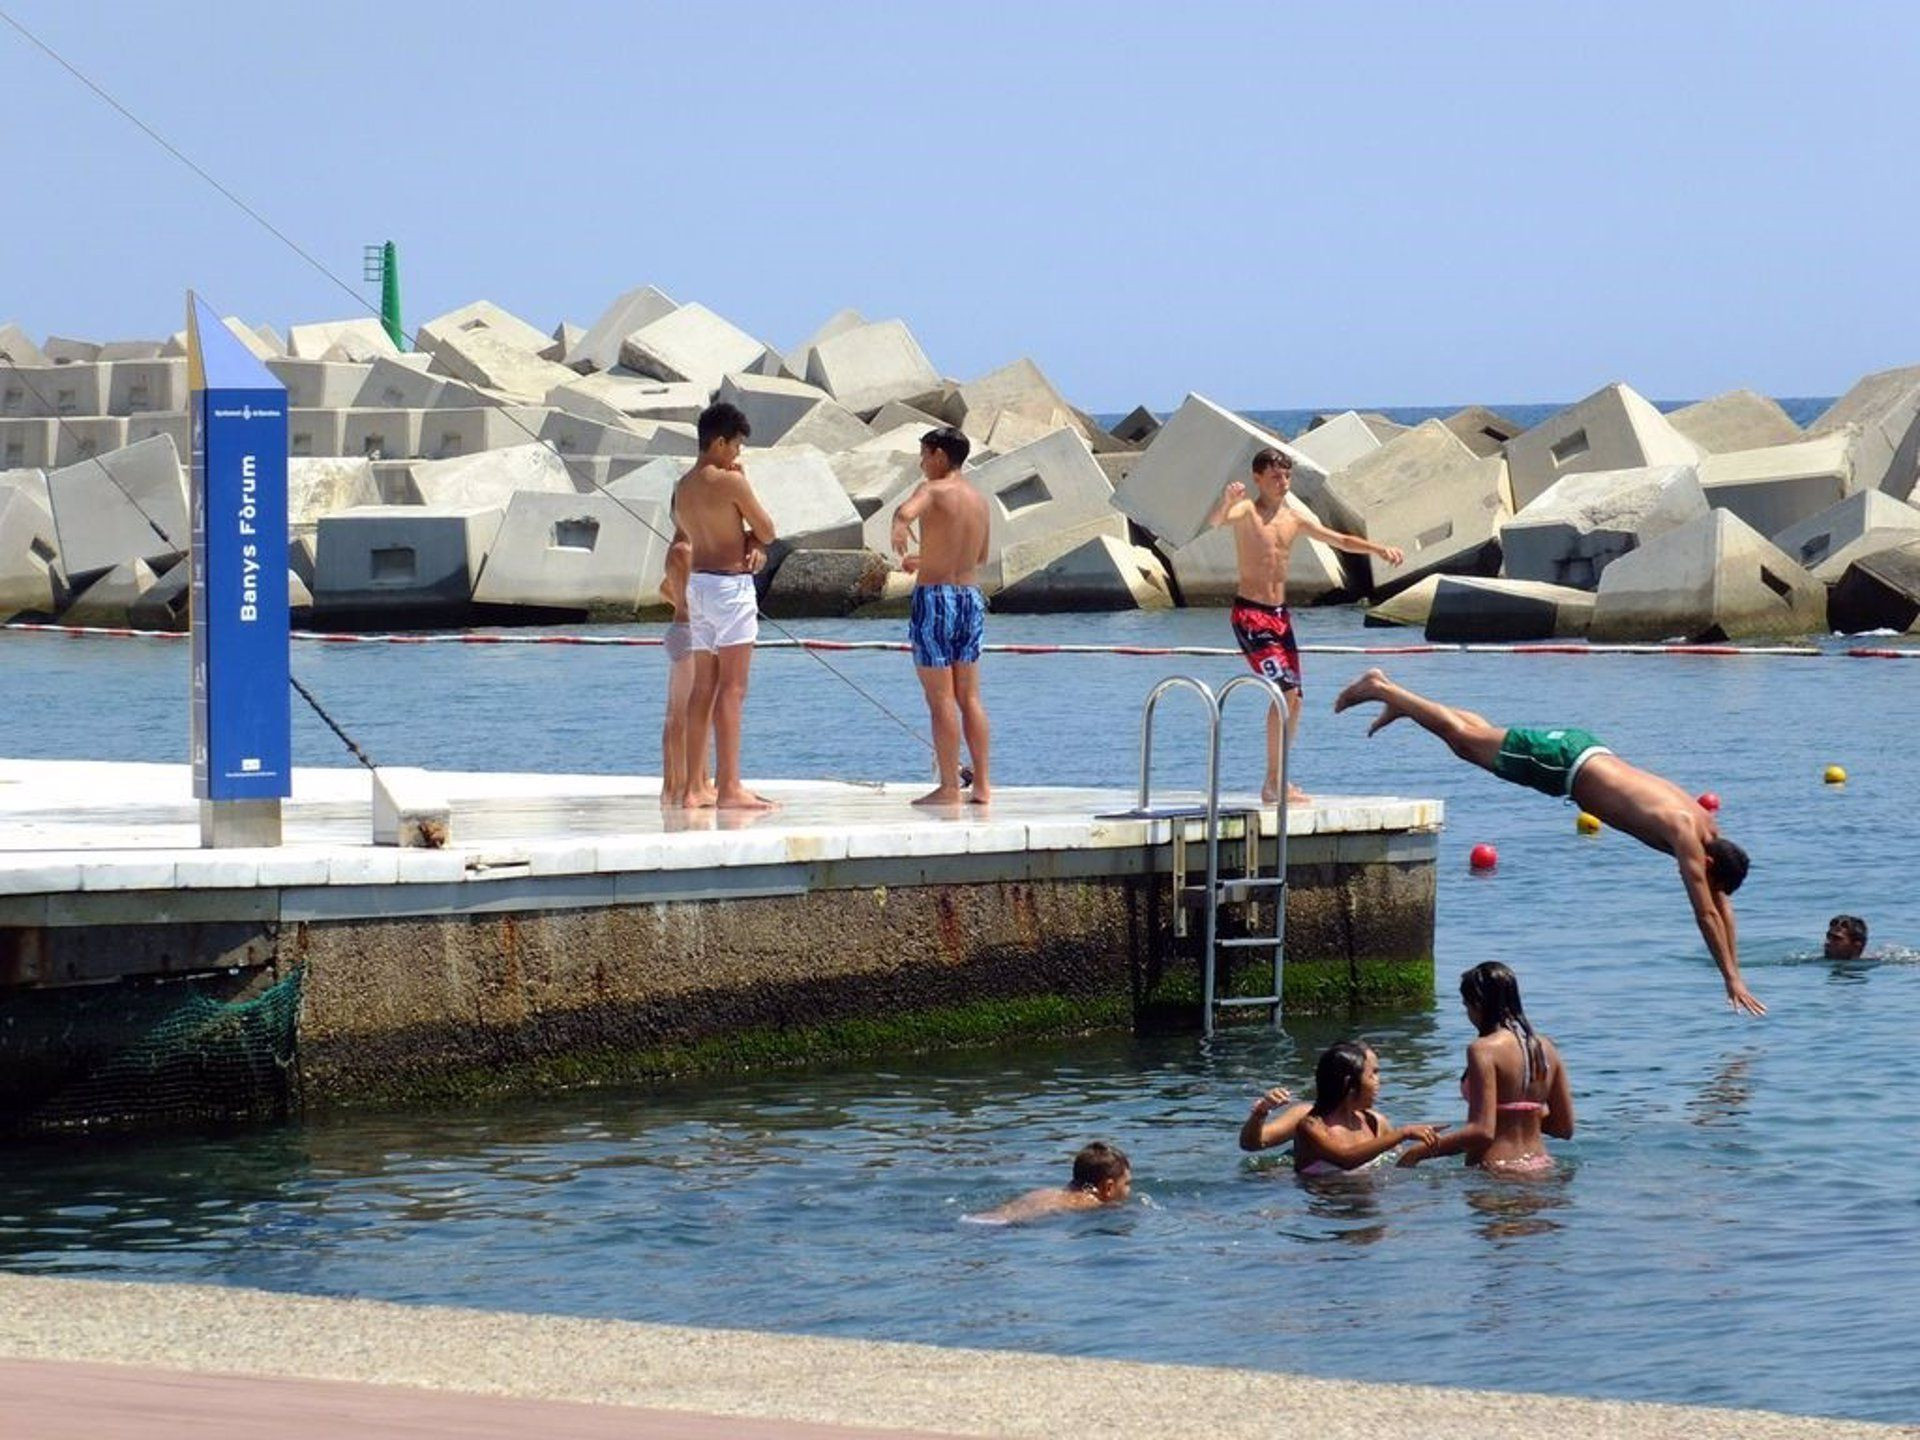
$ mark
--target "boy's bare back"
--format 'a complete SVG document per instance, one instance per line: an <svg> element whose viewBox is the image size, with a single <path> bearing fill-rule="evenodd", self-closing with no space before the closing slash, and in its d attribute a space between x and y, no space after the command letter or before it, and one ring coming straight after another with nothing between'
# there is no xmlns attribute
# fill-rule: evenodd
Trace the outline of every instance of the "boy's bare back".
<svg viewBox="0 0 1920 1440"><path fill-rule="evenodd" d="M691 547L691 568L697 571L744 574L749 568L748 554L751 537L748 527L756 514L763 513L749 486L744 471L727 469L703 462L695 465L676 485L672 507L675 524L684 532Z"/></svg>
<svg viewBox="0 0 1920 1440"><path fill-rule="evenodd" d="M901 508L909 519L918 519L920 527L919 565L915 576L919 584L975 585L977 568L987 557L991 518L986 499L963 475L956 473L940 480L924 481L918 492Z"/></svg>

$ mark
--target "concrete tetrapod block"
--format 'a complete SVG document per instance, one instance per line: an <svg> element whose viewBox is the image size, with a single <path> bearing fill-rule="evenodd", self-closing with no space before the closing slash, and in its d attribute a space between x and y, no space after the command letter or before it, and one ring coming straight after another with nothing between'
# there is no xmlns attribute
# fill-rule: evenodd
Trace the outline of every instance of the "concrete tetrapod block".
<svg viewBox="0 0 1920 1440"><path fill-rule="evenodd" d="M1137 448L1144 448L1159 431L1162 422L1144 406L1137 406L1119 421L1110 432L1124 443Z"/></svg>
<svg viewBox="0 0 1920 1440"><path fill-rule="evenodd" d="M1039 568L1030 570L998 593L993 608L1004 613L1045 613L1170 608L1173 602L1164 564L1152 551L1111 535L1099 535ZM1008 566L1018 565L1017 545L1007 553Z"/></svg>
<svg viewBox="0 0 1920 1440"><path fill-rule="evenodd" d="M1303 433L1291 443L1295 451L1306 456L1326 475L1332 475L1381 447L1382 442L1358 412L1349 411L1335 416Z"/></svg>
<svg viewBox="0 0 1920 1440"><path fill-rule="evenodd" d="M823 340L861 327L869 323L858 309L845 308L832 315L806 339L784 355L785 368L793 378L806 378L814 347Z"/></svg>
<svg viewBox="0 0 1920 1440"><path fill-rule="evenodd" d="M513 495L473 592L475 606L533 611L556 611L587 618L633 619L642 601L656 599L672 525L661 506L646 502L618 501L605 495L566 495L523 492ZM643 586L650 577L653 586L643 594Z"/></svg>
<svg viewBox="0 0 1920 1440"><path fill-rule="evenodd" d="M1402 547L1406 557L1398 568L1364 555L1346 557L1361 587L1376 594L1403 587L1428 573L1493 574L1498 568L1500 526L1506 521L1504 460L1477 456L1437 419L1416 426L1326 479L1321 512L1336 526L1379 543Z"/></svg>
<svg viewBox="0 0 1920 1440"><path fill-rule="evenodd" d="M1425 625L1425 638L1434 643L1521 642L1585 637L1597 602L1590 591L1536 582L1480 577L1440 576L1433 593Z"/></svg>
<svg viewBox="0 0 1920 1440"><path fill-rule="evenodd" d="M1707 514L1710 507L1693 466L1658 467L1573 474L1557 482L1501 527L1502 573L1509 578L1592 590L1609 563L1650 539Z"/></svg>
<svg viewBox="0 0 1920 1440"><path fill-rule="evenodd" d="M1827 509L1855 488L1852 467L1853 438L1843 433L1815 437L1793 444L1707 456L1698 464L1698 475L1710 505L1729 510L1762 534L1773 535Z"/></svg>
<svg viewBox="0 0 1920 1440"><path fill-rule="evenodd" d="M1057 430L1038 441L965 471L969 480L988 499L990 510L989 559L979 572L982 585L991 594L1010 578L1003 572L1002 557L1011 547L1025 547L1029 565L1040 566L1100 533L1126 539L1125 519L1113 510L1110 485L1082 438L1071 430ZM903 491L882 504L865 522L866 545L872 550L891 557L891 526L894 513L910 491ZM1051 554L1033 549L1051 538Z"/></svg>
<svg viewBox="0 0 1920 1440"><path fill-rule="evenodd" d="M784 446L810 445L831 455L849 451L873 437L873 431L857 417L833 400L823 400L815 405L781 436L780 444Z"/></svg>
<svg viewBox="0 0 1920 1440"><path fill-rule="evenodd" d="M1920 366L1869 374L1853 386L1807 428L1808 437L1848 434L1853 484L1859 488L1877 488L1901 500L1912 499L1920 464Z"/></svg>
<svg viewBox="0 0 1920 1440"><path fill-rule="evenodd" d="M191 565L181 561L156 579L128 608L128 623L135 629L176 633L186 631L190 624Z"/></svg>
<svg viewBox="0 0 1920 1440"><path fill-rule="evenodd" d="M341 432L341 453L377 460L411 459L421 455L424 411L415 410L350 410L343 414Z"/></svg>
<svg viewBox="0 0 1920 1440"><path fill-rule="evenodd" d="M131 626L131 609L156 583L155 571L143 559L134 559L115 566L86 583L73 598L61 617L61 623L78 627L120 628Z"/></svg>
<svg viewBox="0 0 1920 1440"><path fill-rule="evenodd" d="M689 382L708 394L716 390L729 373L750 371L761 358L766 345L698 303L682 306L627 335L620 349L620 362L630 370L657 380Z"/></svg>
<svg viewBox="0 0 1920 1440"><path fill-rule="evenodd" d="M1829 618L1833 629L1852 634L1878 630L1909 632L1920 630L1920 541L1873 553L1852 563L1829 592Z"/></svg>
<svg viewBox="0 0 1920 1440"><path fill-rule="evenodd" d="M1773 543L1803 566L1818 580L1831 586L1841 580L1851 563L1883 550L1901 547L1920 540L1920 509L1877 490L1860 490L1816 515L1773 535Z"/></svg>
<svg viewBox="0 0 1920 1440"><path fill-rule="evenodd" d="M24 418L107 414L110 367L95 361L33 368L0 367L0 415Z"/></svg>
<svg viewBox="0 0 1920 1440"><path fill-rule="evenodd" d="M456 623L468 617L473 588L504 517L503 507L378 506L340 512L318 521L313 590L316 623L345 626Z"/></svg>
<svg viewBox="0 0 1920 1440"><path fill-rule="evenodd" d="M814 344L804 379L824 389L843 406L858 415L872 414L891 400L909 401L940 386L940 378L906 324L896 319L867 324L826 338Z"/></svg>
<svg viewBox="0 0 1920 1440"><path fill-rule="evenodd" d="M1249 481L1251 458L1263 447L1273 446L1294 457L1293 490L1312 509L1314 496L1322 490L1327 476L1319 466L1260 427L1192 393L1156 435L1113 498L1114 505L1171 551L1192 542L1229 481Z"/></svg>
<svg viewBox="0 0 1920 1440"><path fill-rule="evenodd" d="M59 562L57 537L52 518L44 500L44 485L37 491L24 482L9 486L0 475L0 623L21 616L51 619L67 600L67 583Z"/></svg>
<svg viewBox="0 0 1920 1440"><path fill-rule="evenodd" d="M186 411L190 396L186 360L157 359L145 361L120 361L109 366L106 414L127 416L143 413Z"/></svg>
<svg viewBox="0 0 1920 1440"><path fill-rule="evenodd" d="M48 361L56 365L91 362L98 359L101 347L98 343L80 339L50 335L41 348Z"/></svg>
<svg viewBox="0 0 1920 1440"><path fill-rule="evenodd" d="M1568 474L1694 463L1702 458L1702 449L1675 429L1655 406L1626 385L1615 382L1511 440L1505 449L1515 510L1525 508L1556 481Z"/></svg>
<svg viewBox="0 0 1920 1440"><path fill-rule="evenodd" d="M451 838L451 801L442 781L426 770L413 767L378 767L372 771L372 843L376 845L432 849L443 848Z"/></svg>
<svg viewBox="0 0 1920 1440"><path fill-rule="evenodd" d="M856 548L862 544L862 524L857 509L845 493L824 453L810 447L781 447L758 452L745 466L749 481L774 523L780 554L796 549L837 550Z"/></svg>
<svg viewBox="0 0 1920 1440"><path fill-rule="evenodd" d="M24 490L35 499L51 514L49 497L44 469L36 467L23 467L11 469L0 469L0 496L13 489Z"/></svg>
<svg viewBox="0 0 1920 1440"><path fill-rule="evenodd" d="M1475 454L1485 458L1503 454L1506 443L1523 432L1523 427L1485 406L1469 406L1446 417L1441 422Z"/></svg>
<svg viewBox="0 0 1920 1440"><path fill-rule="evenodd" d="M347 509L380 504L381 499L371 462L364 457L289 457L287 471L289 531L311 530L323 516Z"/></svg>
<svg viewBox="0 0 1920 1440"><path fill-rule="evenodd" d="M752 429L751 444L761 447L770 447L779 443L798 421L822 401L833 402L821 387L797 380L743 373L724 377L713 397L715 401L734 404L745 415ZM871 432L866 432L861 438L871 438Z"/></svg>
<svg viewBox="0 0 1920 1440"><path fill-rule="evenodd" d="M563 363L580 374L613 370L620 362L621 348L627 337L678 308L676 302L653 286L642 286L624 293L612 302L578 342L567 351Z"/></svg>
<svg viewBox="0 0 1920 1440"><path fill-rule="evenodd" d="M16 323L10 322L0 327L0 368L8 364L24 368L50 366L55 363Z"/></svg>
<svg viewBox="0 0 1920 1440"><path fill-rule="evenodd" d="M1037 419L1014 409L996 413L991 432L976 448L976 456L982 458L1007 454L1028 445L1036 444L1057 431L1073 429L1065 423L1065 414L1057 414L1049 420Z"/></svg>
<svg viewBox="0 0 1920 1440"><path fill-rule="evenodd" d="M124 340L104 342L96 359L108 363L123 361L141 361L163 358L167 341L162 340Z"/></svg>
<svg viewBox="0 0 1920 1440"><path fill-rule="evenodd" d="M564 457L620 455L640 457L650 454L649 437L633 428L622 418L611 424L587 419L556 409L546 415L537 432L541 441Z"/></svg>
<svg viewBox="0 0 1920 1440"><path fill-rule="evenodd" d="M290 359L321 360L328 351L343 343L369 360L377 356L393 356L400 353L378 319L370 316L346 320L292 326L288 331L287 348Z"/></svg>
<svg viewBox="0 0 1920 1440"><path fill-rule="evenodd" d="M434 354L447 338L484 331L494 339L539 358L553 343L551 337L534 326L489 301L478 300L421 324L416 331L415 342L418 350Z"/></svg>
<svg viewBox="0 0 1920 1440"><path fill-rule="evenodd" d="M1714 510L1612 561L1600 579L1590 636L1598 641L1656 641L1677 638L1702 644L1735 639L1815 634L1826 629L1826 588L1783 552L1728 510Z"/></svg>
<svg viewBox="0 0 1920 1440"><path fill-rule="evenodd" d="M872 438L852 448L857 453L919 456L922 440L930 427L918 421L898 425L884 431L876 431ZM974 463L979 463L978 455L971 457Z"/></svg>
<svg viewBox="0 0 1920 1440"><path fill-rule="evenodd" d="M1434 574L1369 606L1365 611L1363 624L1370 627L1401 626L1424 627L1430 615L1440 584L1450 577Z"/></svg>
<svg viewBox="0 0 1920 1440"><path fill-rule="evenodd" d="M127 418L126 443L132 445L162 434L172 440L178 454L190 453L191 435L191 424L186 412L173 413L148 413L131 416Z"/></svg>
<svg viewBox="0 0 1920 1440"><path fill-rule="evenodd" d="M288 419L289 453L293 456L337 456L345 454L345 434L348 411L340 409L295 409L290 407Z"/></svg>
<svg viewBox="0 0 1920 1440"><path fill-rule="evenodd" d="M539 403L556 388L573 382L579 377L567 367L539 358L538 353L518 347L484 328L452 332L442 337L434 352L429 371L493 391L506 398L527 403Z"/></svg>
<svg viewBox="0 0 1920 1440"><path fill-rule="evenodd" d="M105 416L83 416L64 419L57 423L54 463L58 465L70 465L119 450L127 444L128 421L125 417Z"/></svg>
<svg viewBox="0 0 1920 1440"><path fill-rule="evenodd" d="M556 326L547 344L539 353L541 358L564 364L567 356L575 350L585 338L587 331L585 327L563 321Z"/></svg>
<svg viewBox="0 0 1920 1440"><path fill-rule="evenodd" d="M1224 526L1202 533L1187 544L1171 551L1167 558L1180 599L1186 605L1229 605L1238 591L1237 551L1232 527ZM1286 589L1289 605L1300 606L1349 598L1354 588L1337 551L1322 542L1304 536L1294 543ZM1311 512L1296 496L1288 495L1289 508L1311 517Z"/></svg>
<svg viewBox="0 0 1920 1440"><path fill-rule="evenodd" d="M373 366L288 358L267 361L267 368L286 386L289 409L346 409L354 406L369 377Z"/></svg>
<svg viewBox="0 0 1920 1440"><path fill-rule="evenodd" d="M1803 438L1802 430L1773 399L1745 389L1724 393L1668 413L1667 419L1674 428L1710 455L1793 443Z"/></svg>
<svg viewBox="0 0 1920 1440"><path fill-rule="evenodd" d="M190 541L186 483L175 447L168 437L158 436L101 457L49 473L47 483L63 567L75 581L139 557L156 569L165 569L186 553Z"/></svg>
<svg viewBox="0 0 1920 1440"><path fill-rule="evenodd" d="M765 614L775 618L844 617L882 598L889 570L886 559L867 549L800 549L784 556L773 575L761 605Z"/></svg>
<svg viewBox="0 0 1920 1440"><path fill-rule="evenodd" d="M410 467L409 473L423 504L446 509L499 508L503 514L515 493L525 491L571 495L577 493L562 458L544 443L529 443L441 461L420 462Z"/></svg>
<svg viewBox="0 0 1920 1440"><path fill-rule="evenodd" d="M708 402L708 393L692 383L662 381L626 372L608 372L584 376L547 394L545 404L598 418L592 409L582 407L582 402L627 419L694 423Z"/></svg>
<svg viewBox="0 0 1920 1440"><path fill-rule="evenodd" d="M856 450L829 454L827 460L864 521L886 502L901 493L921 478L917 455L904 452L865 452Z"/></svg>
<svg viewBox="0 0 1920 1440"><path fill-rule="evenodd" d="M1083 438L1090 438L1068 400L1061 394L1032 360L1023 357L959 387L959 401L962 408L961 429L977 444L987 443L1001 414L1012 412L1051 429L1063 423L1081 433Z"/></svg>
<svg viewBox="0 0 1920 1440"><path fill-rule="evenodd" d="M25 468L44 468L55 464L59 443L58 420L39 418L0 419L0 464L10 469Z"/></svg>
<svg viewBox="0 0 1920 1440"><path fill-rule="evenodd" d="M381 359L372 363L350 404L354 409L423 410L439 408L479 408L488 405L489 399L481 390L455 380L428 374L396 360Z"/></svg>
<svg viewBox="0 0 1920 1440"><path fill-rule="evenodd" d="M905 402L890 401L873 414L865 423L872 437L907 427L918 427L921 433L945 426L948 422L930 412L919 409Z"/></svg>

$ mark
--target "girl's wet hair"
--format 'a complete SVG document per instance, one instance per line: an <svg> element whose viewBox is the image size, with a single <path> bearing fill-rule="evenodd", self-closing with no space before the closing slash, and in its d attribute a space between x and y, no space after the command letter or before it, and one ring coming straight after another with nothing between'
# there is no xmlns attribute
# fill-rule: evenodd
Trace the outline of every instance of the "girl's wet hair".
<svg viewBox="0 0 1920 1440"><path fill-rule="evenodd" d="M1342 1041L1328 1048L1319 1058L1315 1072L1315 1095L1311 1108L1312 1115L1323 1117L1333 1112L1358 1086L1368 1057L1372 1052L1369 1046L1357 1041Z"/></svg>
<svg viewBox="0 0 1920 1440"><path fill-rule="evenodd" d="M1460 991L1463 1001L1473 1009L1480 1034L1489 1035L1500 1029L1510 1030L1520 1042L1523 1056L1523 1088L1530 1088L1532 1077L1544 1068L1545 1061L1541 1043L1523 1010L1517 978L1510 968L1499 962L1489 961L1476 965L1461 974Z"/></svg>

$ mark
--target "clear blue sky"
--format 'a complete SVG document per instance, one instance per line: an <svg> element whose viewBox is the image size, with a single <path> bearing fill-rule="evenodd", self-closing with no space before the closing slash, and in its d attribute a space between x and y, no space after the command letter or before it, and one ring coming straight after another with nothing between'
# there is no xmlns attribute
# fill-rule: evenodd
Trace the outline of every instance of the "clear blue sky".
<svg viewBox="0 0 1920 1440"><path fill-rule="evenodd" d="M561 318L588 325L614 293L644 282L707 304L775 345L788 346L841 306L908 320L939 368L961 379L1028 353L1087 408L1168 407L1191 389L1239 407L1553 400L1623 378L1653 397L1690 397L1742 385L1784 395L1835 393L1864 371L1918 361L1920 9L1908 3L1072 4L514 3L0 0L4 7L333 268L357 284L363 242L400 242L409 324L484 296L549 329ZM10 114L0 320L85 338L145 337L178 329L189 284L226 309L277 325L349 314L347 299L3 26L0 63Z"/></svg>

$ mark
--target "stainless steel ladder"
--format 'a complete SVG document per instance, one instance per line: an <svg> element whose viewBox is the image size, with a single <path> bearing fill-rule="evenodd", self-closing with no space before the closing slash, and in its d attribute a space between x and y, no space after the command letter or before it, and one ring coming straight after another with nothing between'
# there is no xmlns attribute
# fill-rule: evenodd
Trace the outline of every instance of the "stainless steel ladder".
<svg viewBox="0 0 1920 1440"><path fill-rule="evenodd" d="M1178 938L1187 935L1187 906L1196 899L1203 904L1203 1028L1211 1036L1218 1010L1264 1006L1276 1028L1282 1017L1287 883L1287 821L1288 749L1286 742L1288 699L1277 683L1260 675L1244 674L1230 679L1217 693L1193 676L1170 676L1151 689L1142 707L1138 814L1171 821L1173 857L1174 933ZM1263 806L1228 811L1240 821L1238 838L1244 850L1243 875L1223 881L1220 870L1221 821L1219 770L1224 707L1234 691L1248 687L1264 689L1279 719L1281 738L1278 800L1273 804L1276 871L1267 877L1258 874ZM1208 753L1204 805L1155 809L1151 801L1151 763L1154 714L1162 696L1176 689L1189 689L1200 696L1208 712ZM1274 966L1270 994L1216 999L1216 971L1221 952L1269 948ZM1270 895L1275 915L1272 933L1222 939L1218 935L1220 908L1229 904L1249 904L1264 894ZM1202 820L1206 875L1202 885L1188 884L1187 821Z"/></svg>

